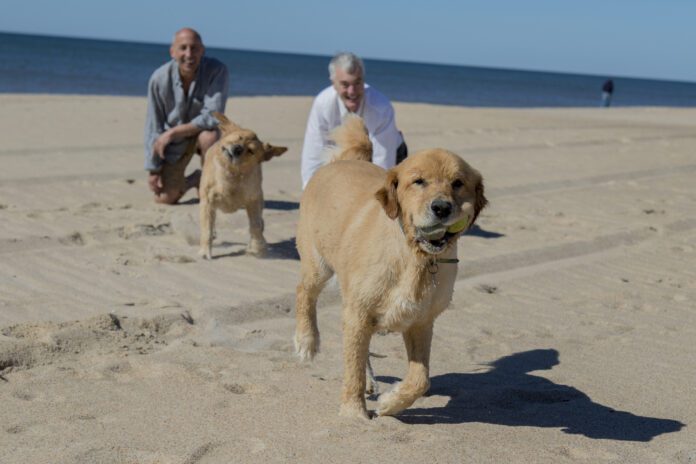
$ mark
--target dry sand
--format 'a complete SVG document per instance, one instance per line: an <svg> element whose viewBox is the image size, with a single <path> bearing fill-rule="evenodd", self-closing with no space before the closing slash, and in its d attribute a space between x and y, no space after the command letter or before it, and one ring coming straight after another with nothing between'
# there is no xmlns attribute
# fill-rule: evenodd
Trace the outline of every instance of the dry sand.
<svg viewBox="0 0 696 464"><path fill-rule="evenodd" d="M202 463L257 462L696 463L696 313L696 110L647 108L575 109L479 109L396 103L397 118L412 151L441 145L460 154L484 174L490 205L471 234L460 239L460 269L452 307L437 320L432 355L432 386L429 394L400 416L365 422L337 417L341 376L339 295L329 288L319 302L323 350L312 365L299 365L292 352L294 290L299 266L293 240L300 192L299 157L310 98L231 98L227 113L235 121L256 130L263 140L289 146L289 153L264 165L266 237L272 247L266 260L246 256L247 222L244 212L220 216L213 262L197 258L198 212L193 191L177 207L154 205L141 168L144 98L0 95L0 463ZM405 354L398 334L373 338L374 366L383 391L406 372Z"/></svg>

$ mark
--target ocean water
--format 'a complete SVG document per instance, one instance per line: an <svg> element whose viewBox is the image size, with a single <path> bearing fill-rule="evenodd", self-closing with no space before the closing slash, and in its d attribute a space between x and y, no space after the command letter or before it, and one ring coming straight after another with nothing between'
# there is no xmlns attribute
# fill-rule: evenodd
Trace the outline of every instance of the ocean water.
<svg viewBox="0 0 696 464"><path fill-rule="evenodd" d="M524 71L366 59L366 81L395 101L413 102L482 107L594 107L599 105L602 84L607 77L613 78L615 83L613 106L661 106L696 107L696 83ZM169 59L168 45L0 33L0 93L42 93L145 96L149 77L153 70ZM313 96L329 84L327 73L328 56L320 56L224 49L209 47L206 53L226 63L231 75L230 96L299 95Z"/></svg>

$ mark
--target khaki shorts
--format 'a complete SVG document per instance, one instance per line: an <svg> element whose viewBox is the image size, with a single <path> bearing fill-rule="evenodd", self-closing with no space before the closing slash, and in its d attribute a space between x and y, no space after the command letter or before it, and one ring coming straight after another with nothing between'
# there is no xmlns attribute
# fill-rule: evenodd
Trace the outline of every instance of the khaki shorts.
<svg viewBox="0 0 696 464"><path fill-rule="evenodd" d="M167 192L174 191L178 192L182 195L186 190L186 181L185 172L188 165L196 151L196 140L194 139L189 144L183 156L173 164L164 163L161 171L161 175L163 190Z"/></svg>

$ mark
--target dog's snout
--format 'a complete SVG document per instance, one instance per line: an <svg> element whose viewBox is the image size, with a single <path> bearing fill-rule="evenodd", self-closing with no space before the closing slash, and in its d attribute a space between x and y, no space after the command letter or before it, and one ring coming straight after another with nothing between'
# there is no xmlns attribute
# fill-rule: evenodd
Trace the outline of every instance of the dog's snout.
<svg viewBox="0 0 696 464"><path fill-rule="evenodd" d="M244 150L244 146L237 144L227 147L223 147L223 151L231 158L235 158L239 157L243 154Z"/></svg>
<svg viewBox="0 0 696 464"><path fill-rule="evenodd" d="M448 217L452 211L452 205L449 201L439 200L434 200L431 204L431 209L436 216L441 219Z"/></svg>

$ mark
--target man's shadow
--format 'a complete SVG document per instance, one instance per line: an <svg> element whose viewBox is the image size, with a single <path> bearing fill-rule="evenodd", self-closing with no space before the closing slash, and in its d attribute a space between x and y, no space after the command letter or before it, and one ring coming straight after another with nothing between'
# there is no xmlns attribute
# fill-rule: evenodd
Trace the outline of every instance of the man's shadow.
<svg viewBox="0 0 696 464"><path fill-rule="evenodd" d="M491 370L484 373L458 374L447 374L433 377L428 395L441 395L451 397L446 406L437 408L409 408L397 417L403 422L415 424L447 423L452 424L478 422L511 426L560 427L564 433L584 435L589 438L647 442L660 434L678 431L686 425L674 420L646 417L614 409L594 402L584 393L570 386L556 384L542 377L531 375L531 371L550 369L559 363L559 353L553 349L539 349L514 354L501 358L490 364ZM388 382L397 379L379 378Z"/></svg>

